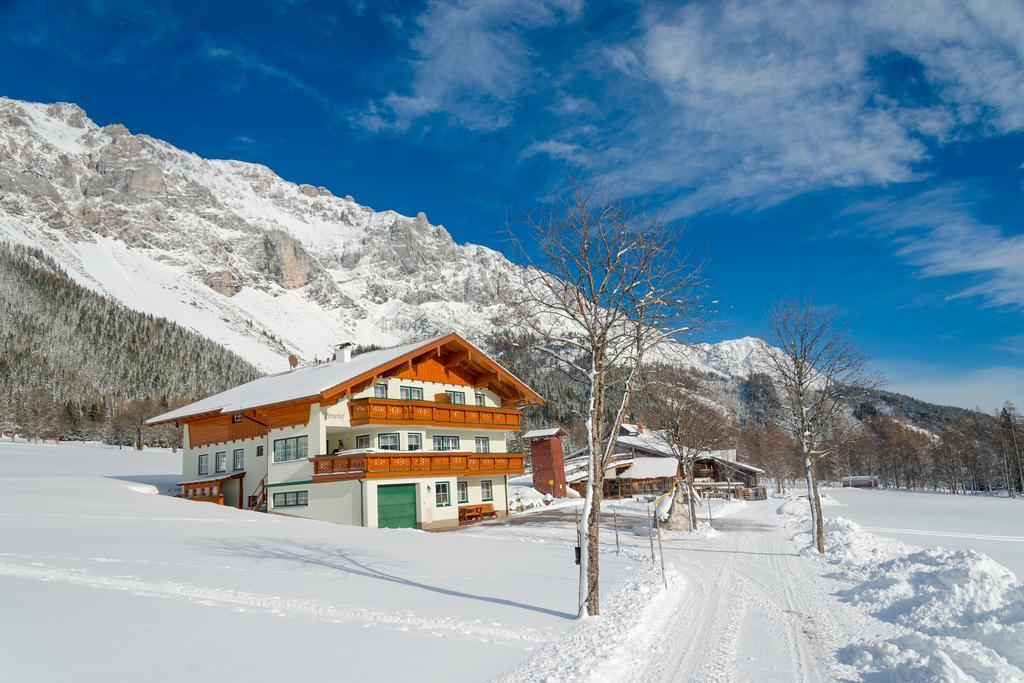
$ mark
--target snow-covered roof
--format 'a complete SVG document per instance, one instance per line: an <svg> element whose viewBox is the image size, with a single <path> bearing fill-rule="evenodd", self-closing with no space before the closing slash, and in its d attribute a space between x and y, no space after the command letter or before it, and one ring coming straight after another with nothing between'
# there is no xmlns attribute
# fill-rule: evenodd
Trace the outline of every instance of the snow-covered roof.
<svg viewBox="0 0 1024 683"><path fill-rule="evenodd" d="M763 474L764 470L755 466L745 463L741 463L735 460L729 461L722 458L715 457L714 459L724 466L730 468L759 474Z"/></svg>
<svg viewBox="0 0 1024 683"><path fill-rule="evenodd" d="M422 349L426 349L450 339L471 349L513 381L535 402L543 402L528 386L469 342L456 334L449 334L361 354L345 362L339 360L298 368L290 371L262 377L149 419L146 424L163 423L187 417L214 413L229 414L255 408L315 397L330 389L389 368L401 359Z"/></svg>
<svg viewBox="0 0 1024 683"><path fill-rule="evenodd" d="M566 435L566 432L562 428L557 427L553 428L548 428L531 430L523 434L522 438L524 439L547 438Z"/></svg>
<svg viewBox="0 0 1024 683"><path fill-rule="evenodd" d="M648 430L633 436L618 436L616 440L619 447L624 446L656 453L667 456L674 456L673 450L670 444L663 436L663 432L655 430Z"/></svg>
<svg viewBox="0 0 1024 683"><path fill-rule="evenodd" d="M711 450L704 453L701 457L712 457L716 459L733 463L737 462L737 453L736 449L720 449L716 450Z"/></svg>
<svg viewBox="0 0 1024 683"><path fill-rule="evenodd" d="M240 477L244 476L245 472L244 470L239 470L228 473L219 473L212 475L190 479L185 481L177 482L177 485L196 484L221 481Z"/></svg>
<svg viewBox="0 0 1024 683"><path fill-rule="evenodd" d="M334 361L308 366L277 374L262 377L149 419L146 423L153 424L211 412L234 413L247 409L315 396L326 390L362 375L419 348L440 341L444 336L361 354L346 362Z"/></svg>
<svg viewBox="0 0 1024 683"><path fill-rule="evenodd" d="M617 475L619 479L647 479L673 477L677 475L678 467L678 462L675 458L655 457L636 457L629 468Z"/></svg>

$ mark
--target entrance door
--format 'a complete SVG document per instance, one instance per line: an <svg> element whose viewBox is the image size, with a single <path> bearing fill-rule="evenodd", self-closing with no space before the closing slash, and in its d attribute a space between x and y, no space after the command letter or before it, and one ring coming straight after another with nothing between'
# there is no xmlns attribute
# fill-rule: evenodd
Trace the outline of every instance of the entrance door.
<svg viewBox="0 0 1024 683"><path fill-rule="evenodd" d="M416 484L402 484L398 485L377 486L378 528L416 528Z"/></svg>

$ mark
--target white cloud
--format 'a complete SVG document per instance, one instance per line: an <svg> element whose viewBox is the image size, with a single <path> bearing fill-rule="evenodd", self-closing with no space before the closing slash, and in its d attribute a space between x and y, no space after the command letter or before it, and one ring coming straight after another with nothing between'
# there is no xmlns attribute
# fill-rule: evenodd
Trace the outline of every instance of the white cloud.
<svg viewBox="0 0 1024 683"><path fill-rule="evenodd" d="M959 2L895 3L879 0L872 2L757 2L695 3L670 12L651 11L644 17L642 33L625 47L605 51L611 68L632 79L637 90L648 95L614 145L621 147L623 138L633 140L630 157L608 173L639 192L680 192L675 211L685 213L736 199L766 204L815 189L900 183L919 177L915 166L929 155L923 139L942 143L958 137L1024 129L1024 7L1013 2L966 5ZM921 72L920 92L904 92L871 66L880 59L896 60Z"/></svg>
<svg viewBox="0 0 1024 683"><path fill-rule="evenodd" d="M372 130L402 131L442 116L450 125L485 132L520 124L522 159L543 151L567 166L578 166L624 190L665 201L669 214L684 215L710 207L766 206L803 193L837 187L885 186L921 179L933 145L1024 130L1024 6L1018 0L893 2L888 0L798 2L778 0L741 0L643 5L632 18L607 20L608 11L593 11L597 28L591 33L581 1L527 0L434 0L418 18L410 41L409 82L375 101L375 108L353 118ZM520 107L527 93L538 106Z"/></svg>
<svg viewBox="0 0 1024 683"><path fill-rule="evenodd" d="M1019 406L1024 405L1024 368L1014 367L989 367L971 370L907 361L879 362L885 370L887 381L886 389L938 404L951 405L972 409L977 408L990 412L999 408L1008 400Z"/></svg>
<svg viewBox="0 0 1024 683"><path fill-rule="evenodd" d="M972 200L967 189L947 187L918 194L905 199L889 199L862 203L849 208L847 214L859 216L866 226L883 230L898 246L897 253L919 268L922 275L929 277L964 275L971 279L971 284L957 292L953 297L978 297L990 305L1024 307L1024 234L1009 234L997 227L980 222L970 212Z"/></svg>
<svg viewBox="0 0 1024 683"><path fill-rule="evenodd" d="M579 0L492 0L472 2L434 0L417 20L417 32L410 42L416 56L410 64L412 75L408 90L391 92L384 98L371 121L378 124L385 121L379 111L386 108L392 115L388 126L403 131L416 120L438 113L446 114L464 128L483 131L499 129L511 124L516 97L527 84L535 67L531 63L532 51L525 39L524 32L575 19L583 7Z"/></svg>

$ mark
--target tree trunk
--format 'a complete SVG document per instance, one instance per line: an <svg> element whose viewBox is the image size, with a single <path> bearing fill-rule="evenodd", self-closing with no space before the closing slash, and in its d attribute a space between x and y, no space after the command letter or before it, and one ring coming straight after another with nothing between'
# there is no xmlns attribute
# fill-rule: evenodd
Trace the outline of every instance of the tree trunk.
<svg viewBox="0 0 1024 683"><path fill-rule="evenodd" d="M824 523L819 492L818 490L816 477L815 476L813 495L813 504L815 511L815 537L816 547L819 553L825 554L825 544Z"/></svg>
<svg viewBox="0 0 1024 683"><path fill-rule="evenodd" d="M599 559L598 555L600 504L603 491L603 473L601 460L603 452L602 436L603 400L604 393L603 376L598 365L592 364L590 371L590 394L588 402L587 428L590 454L588 465L587 490L580 525L580 573L578 614L580 618L599 614Z"/></svg>
<svg viewBox="0 0 1024 683"><path fill-rule="evenodd" d="M587 584L588 584L587 611L589 615L600 615L599 584L599 531L601 502L603 497L603 472L598 474L592 504L592 509L588 517L588 545L587 549L588 561Z"/></svg>
<svg viewBox="0 0 1024 683"><path fill-rule="evenodd" d="M690 524L692 529L696 530L698 526L697 521L696 498L696 492L693 484L694 478L694 463L690 462L686 470L687 497L688 503Z"/></svg>
<svg viewBox="0 0 1024 683"><path fill-rule="evenodd" d="M804 460L805 478L807 490L807 494L812 526L812 534L815 527L815 519L816 511L813 499L814 484L813 479L811 458L809 452L805 446Z"/></svg>

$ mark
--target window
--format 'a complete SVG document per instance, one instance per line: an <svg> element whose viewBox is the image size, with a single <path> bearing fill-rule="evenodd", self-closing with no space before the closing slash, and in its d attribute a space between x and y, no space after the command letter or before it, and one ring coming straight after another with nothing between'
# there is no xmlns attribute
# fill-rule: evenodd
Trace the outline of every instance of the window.
<svg viewBox="0 0 1024 683"><path fill-rule="evenodd" d="M387 384L383 382L380 382L375 385L374 394L375 398L387 398Z"/></svg>
<svg viewBox="0 0 1024 683"><path fill-rule="evenodd" d="M399 438L399 434L395 433L390 433L386 434L378 434L378 447L382 450L400 450Z"/></svg>
<svg viewBox="0 0 1024 683"><path fill-rule="evenodd" d="M445 393L449 395L451 404L458 405L465 405L465 392L458 391L446 390Z"/></svg>
<svg viewBox="0 0 1024 683"><path fill-rule="evenodd" d="M481 493L483 501L493 501L493 489L491 480L481 480Z"/></svg>
<svg viewBox="0 0 1024 683"><path fill-rule="evenodd" d="M244 469L244 449L237 449L233 451L233 470L240 470Z"/></svg>
<svg viewBox="0 0 1024 683"><path fill-rule="evenodd" d="M356 449L370 449L370 435L362 435L356 437Z"/></svg>
<svg viewBox="0 0 1024 683"><path fill-rule="evenodd" d="M217 452L215 455L215 473L221 473L226 472L226 452Z"/></svg>
<svg viewBox="0 0 1024 683"><path fill-rule="evenodd" d="M256 457L262 457L264 454L264 446L260 445L259 444L256 448Z"/></svg>
<svg viewBox="0 0 1024 683"><path fill-rule="evenodd" d="M475 392L475 406L486 406L486 400L485 395L481 392Z"/></svg>
<svg viewBox="0 0 1024 683"><path fill-rule="evenodd" d="M455 436L434 436L433 439L434 451L449 451L460 450L459 437Z"/></svg>
<svg viewBox="0 0 1024 683"><path fill-rule="evenodd" d="M286 507L308 506L308 490L290 492L278 493L273 493L273 508Z"/></svg>
<svg viewBox="0 0 1024 683"><path fill-rule="evenodd" d="M401 386L400 389L400 398L403 400L423 400L423 390L421 387Z"/></svg>
<svg viewBox="0 0 1024 683"><path fill-rule="evenodd" d="M449 482L444 481L442 482L435 482L435 491L436 507L446 507L451 505L449 489Z"/></svg>
<svg viewBox="0 0 1024 683"><path fill-rule="evenodd" d="M273 462L282 462L306 459L308 454L308 436L299 436L283 439L274 440L273 457Z"/></svg>
<svg viewBox="0 0 1024 683"><path fill-rule="evenodd" d="M235 423L240 423L242 419L242 414L240 413L234 413L232 417L232 422Z"/></svg>
<svg viewBox="0 0 1024 683"><path fill-rule="evenodd" d="M421 450L423 446L422 445L422 435L419 433L410 433L407 435L408 443L408 450L413 451Z"/></svg>
<svg viewBox="0 0 1024 683"><path fill-rule="evenodd" d="M469 503L468 490L468 482L464 481L458 481L457 484L458 504Z"/></svg>
<svg viewBox="0 0 1024 683"><path fill-rule="evenodd" d="M209 474L209 464L208 460L209 458L208 454L200 454L198 457L198 476L204 476Z"/></svg>
<svg viewBox="0 0 1024 683"><path fill-rule="evenodd" d="M489 444L489 437L475 437L475 453L490 453Z"/></svg>

